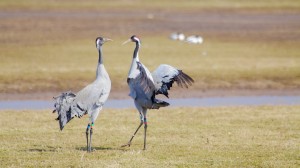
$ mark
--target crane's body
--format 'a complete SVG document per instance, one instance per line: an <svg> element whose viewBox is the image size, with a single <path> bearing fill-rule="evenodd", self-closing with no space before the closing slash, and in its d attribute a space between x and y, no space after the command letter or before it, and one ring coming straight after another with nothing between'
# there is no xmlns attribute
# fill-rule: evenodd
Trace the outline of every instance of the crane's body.
<svg viewBox="0 0 300 168"><path fill-rule="evenodd" d="M179 32L174 32L176 33L173 33L170 35L170 39L173 40L177 40L181 41L185 40L185 35L184 34Z"/></svg>
<svg viewBox="0 0 300 168"><path fill-rule="evenodd" d="M202 44L204 40L201 36L197 35L192 35L194 36L190 36L186 38L186 42L187 42L191 44Z"/></svg>
<svg viewBox="0 0 300 168"><path fill-rule="evenodd" d="M88 85L76 94L76 97L72 104L72 109L74 109L76 115L76 113L80 116L82 116L83 112L86 110L90 120L90 122L94 122L96 120L99 113L107 99L109 95L111 88L111 81L108 74L105 69L104 65L103 64L98 67L98 75L95 81ZM80 111L75 111L78 110Z"/></svg>
<svg viewBox="0 0 300 168"><path fill-rule="evenodd" d="M172 86L175 81L179 86L183 86L187 87L193 83L193 79L181 71L169 65L163 64L159 66L156 70L151 73L139 60L138 52L140 47L140 40L136 36L132 36L129 40L123 43L131 41L136 43L136 47L134 51L133 58L128 75L127 82L130 89L129 95L134 101L134 103L140 115L141 122L134 134L131 138L127 144L123 145L123 147L132 145L130 144L135 135L138 131L140 127L144 124L144 131L145 129L144 138L144 149L146 149L147 116L147 109L157 109L168 106L170 103L154 98L158 94L162 94L168 97L168 91Z"/></svg>
<svg viewBox="0 0 300 168"><path fill-rule="evenodd" d="M81 118L84 115L88 115L90 120L87 127L86 131L87 145L87 149L90 153L91 147L92 131L94 123L98 116L101 110L109 95L111 88L111 81L107 72L103 64L102 51L102 45L107 41L111 39L102 38L101 36L96 39L96 46L99 52L99 58L96 73L96 79L90 84L85 87L76 94L69 92L62 93L60 96L55 97L56 102L55 107L54 113L56 111L58 112L58 116L57 120L59 120L60 127L61 131L67 123L75 117ZM88 141L88 134L90 134L90 141Z"/></svg>

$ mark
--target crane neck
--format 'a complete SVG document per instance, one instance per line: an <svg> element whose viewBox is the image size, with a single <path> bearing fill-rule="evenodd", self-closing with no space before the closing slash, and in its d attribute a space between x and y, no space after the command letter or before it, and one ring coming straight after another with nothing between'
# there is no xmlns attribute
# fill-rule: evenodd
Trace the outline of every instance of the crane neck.
<svg viewBox="0 0 300 168"><path fill-rule="evenodd" d="M133 55L133 59L134 59L138 60L139 58L138 59L138 54L140 46L140 41L139 43L137 40L136 45Z"/></svg>
<svg viewBox="0 0 300 168"><path fill-rule="evenodd" d="M136 42L136 48L134 50L133 57L130 69L128 73L128 78L134 78L138 75L137 72L139 72L135 70L137 70L137 62L139 62L139 57L138 55L140 44L139 42Z"/></svg>
<svg viewBox="0 0 300 168"><path fill-rule="evenodd" d="M103 64L102 52L102 48L101 45L98 49L99 56L98 60L98 64Z"/></svg>
<svg viewBox="0 0 300 168"><path fill-rule="evenodd" d="M96 79L98 79L100 77L103 70L102 69L104 68L103 63L102 52L102 48L101 45L98 49L98 51L99 55L97 68L96 73Z"/></svg>

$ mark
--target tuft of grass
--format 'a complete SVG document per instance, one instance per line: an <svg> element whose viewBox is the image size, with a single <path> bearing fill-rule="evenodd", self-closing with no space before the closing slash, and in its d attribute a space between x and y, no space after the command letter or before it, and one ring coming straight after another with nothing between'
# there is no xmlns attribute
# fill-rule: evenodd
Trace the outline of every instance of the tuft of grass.
<svg viewBox="0 0 300 168"><path fill-rule="evenodd" d="M1 111L0 126L0 155L1 167L299 167L300 138L299 133L300 123L299 106L271 106L247 107L238 107L196 108L170 108L149 111L148 116L149 121L148 134L148 147L146 151L141 150L143 146L143 128L136 136L130 148L120 148L122 144L126 143L139 123L138 113L132 109L104 109L100 115L95 125L93 143L95 151L91 153L86 153L85 130L88 118L74 119L60 133L58 124L54 119L56 115L47 110L39 111L30 111L26 110L16 111L7 110Z"/></svg>

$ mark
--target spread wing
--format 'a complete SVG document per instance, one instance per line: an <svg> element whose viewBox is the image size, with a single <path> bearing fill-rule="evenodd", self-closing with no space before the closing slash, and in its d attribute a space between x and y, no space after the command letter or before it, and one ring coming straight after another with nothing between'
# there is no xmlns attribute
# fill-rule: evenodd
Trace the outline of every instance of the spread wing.
<svg viewBox="0 0 300 168"><path fill-rule="evenodd" d="M147 68L142 64L140 62L136 62L137 64L137 68L133 71L136 71L132 73L138 74L133 78L128 78L127 81L130 88L130 96L135 99L138 95L140 96L144 96L146 95L149 100L152 97L155 90L155 88L151 74Z"/></svg>
<svg viewBox="0 0 300 168"><path fill-rule="evenodd" d="M156 94L164 94L167 98L168 96L168 91L172 86L172 85L175 81L180 87L184 87L188 88L189 85L193 85L191 84L195 81L192 78L180 70L169 65L163 64L162 63L156 70L152 72L152 76L153 78L156 91Z"/></svg>

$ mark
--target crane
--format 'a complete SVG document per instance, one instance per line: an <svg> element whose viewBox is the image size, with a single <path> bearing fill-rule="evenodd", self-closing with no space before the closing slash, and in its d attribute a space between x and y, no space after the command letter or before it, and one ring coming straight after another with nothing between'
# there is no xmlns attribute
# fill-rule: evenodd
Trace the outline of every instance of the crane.
<svg viewBox="0 0 300 168"><path fill-rule="evenodd" d="M170 35L170 39L175 40L183 41L185 39L185 35L184 34L179 32L174 32L176 33L173 33Z"/></svg>
<svg viewBox="0 0 300 168"><path fill-rule="evenodd" d="M132 37L123 43L124 44L130 42L135 42L136 46L134 50L133 57L127 80L130 90L129 96L134 99L134 103L139 113L141 121L138 127L126 145L122 145L122 147L131 146L131 143L134 137L142 125L144 124L144 150L146 150L147 123L147 109L157 109L168 106L170 103L154 98L158 94L162 94L168 97L168 91L172 86L175 81L180 87L184 87L188 88L194 81L192 78L180 70L169 65L161 64L156 70L151 73L139 60L139 49L141 45L141 41L137 36L133 35Z"/></svg>
<svg viewBox="0 0 300 168"><path fill-rule="evenodd" d="M202 44L204 40L201 36L197 35L193 35L191 36L190 36L186 38L186 42L193 44Z"/></svg>
<svg viewBox="0 0 300 168"><path fill-rule="evenodd" d="M103 64L102 47L103 44L108 41L113 41L110 39L101 37L97 37L95 43L96 41L96 47L98 50L99 56L97 68L96 73L96 79L90 84L85 87L76 94L70 92L65 92L55 98L54 96L55 102L54 106L55 108L53 112L57 112L58 114L57 120L59 121L60 129L62 131L64 127L69 121L75 117L81 118L84 115L88 114L89 118L89 122L86 129L87 151L90 152L92 151L91 145L92 141L93 127L96 120L101 110L109 95L111 87L111 81L107 72Z"/></svg>

